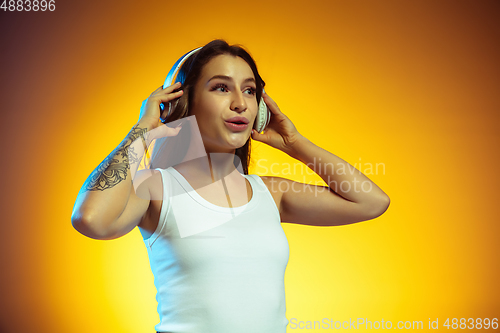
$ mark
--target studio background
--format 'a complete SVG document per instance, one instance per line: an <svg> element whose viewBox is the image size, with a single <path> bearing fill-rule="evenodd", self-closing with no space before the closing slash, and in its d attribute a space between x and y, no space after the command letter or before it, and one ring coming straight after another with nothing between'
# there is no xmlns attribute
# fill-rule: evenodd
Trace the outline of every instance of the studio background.
<svg viewBox="0 0 500 333"><path fill-rule="evenodd" d="M360 169L389 195L392 203L386 213L373 220L341 227L310 227L283 223L290 247L290 258L285 277L287 318L295 321L367 319L373 321L422 321L427 331L429 318L443 322L447 318L492 318L500 316L498 175L500 47L499 1L288 1L212 2L204 1L57 1L54 12L0 12L1 141L2 147L1 221L0 332L153 332L158 320L153 279L144 244L138 230L114 241L97 241L85 237L72 228L70 217L78 191L92 170L118 145L138 119L141 102L162 83L174 62L183 54L216 38L244 45L254 57L269 94L305 137ZM307 173L291 175L273 172L295 161L282 153L258 143L253 146L255 160L250 172L262 175L275 175L316 184L320 179ZM378 164L371 174L366 168Z"/></svg>

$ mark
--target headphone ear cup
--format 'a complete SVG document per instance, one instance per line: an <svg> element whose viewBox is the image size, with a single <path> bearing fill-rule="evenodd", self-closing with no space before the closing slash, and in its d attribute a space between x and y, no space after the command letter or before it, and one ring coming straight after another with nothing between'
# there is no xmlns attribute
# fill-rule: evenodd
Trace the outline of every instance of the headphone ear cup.
<svg viewBox="0 0 500 333"><path fill-rule="evenodd" d="M259 133L261 133L266 128L269 123L271 116L271 114L266 104L265 103L263 98L261 98L259 103L259 107L253 128Z"/></svg>

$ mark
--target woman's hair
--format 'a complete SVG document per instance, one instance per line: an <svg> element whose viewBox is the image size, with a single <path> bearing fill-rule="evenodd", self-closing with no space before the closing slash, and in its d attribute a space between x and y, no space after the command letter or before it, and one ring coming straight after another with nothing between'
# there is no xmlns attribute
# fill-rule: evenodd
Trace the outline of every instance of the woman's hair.
<svg viewBox="0 0 500 333"><path fill-rule="evenodd" d="M192 103L195 92L195 87L197 82L201 76L204 66L212 59L217 56L225 54L239 57L246 61L254 74L256 86L256 94L257 104L260 101L265 83L260 76L255 62L249 53L241 45L229 45L225 40L217 39L210 42L194 53L187 59L181 67L176 78L176 82L181 82L182 86L178 89L183 89L183 95L180 97L170 115L166 120L166 122L174 121L189 116L189 110ZM248 168L250 161L250 136L246 143L241 147L236 149L234 164L238 164L238 158L241 162L244 174L248 174ZM159 154L159 150L164 150L166 141L158 145L158 141L153 149L151 168L153 167L155 152ZM173 148L166 150L173 150Z"/></svg>

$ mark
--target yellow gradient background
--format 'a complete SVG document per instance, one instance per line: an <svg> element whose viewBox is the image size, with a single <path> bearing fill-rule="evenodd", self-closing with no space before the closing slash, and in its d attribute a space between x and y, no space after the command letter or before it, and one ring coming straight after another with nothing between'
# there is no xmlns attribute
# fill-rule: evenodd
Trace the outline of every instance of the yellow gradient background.
<svg viewBox="0 0 500 333"><path fill-rule="evenodd" d="M422 321L427 331L429 319L439 319L440 330L446 318L498 318L500 314L498 173L499 157L500 5L498 1L274 1L214 2L204 1L57 1L55 12L0 12L1 46L0 55L2 148L0 318L0 332L153 332L158 321L154 287L146 250L138 230L111 242L87 239L72 228L70 217L78 190L94 168L118 145L138 119L141 102L162 83L172 64L184 53L217 38L244 45L255 58L269 94L305 137L360 169L392 198L387 213L373 220L341 227L316 227L282 224L290 244L290 258L285 278L288 319L304 322L329 318L339 322L364 318L373 321ZM261 175L278 175L303 182L322 184L319 177L298 166L296 175L278 171L294 161L283 153L258 143L253 145L254 161L251 171ZM288 332L303 331L289 326ZM380 169L367 168L378 163Z"/></svg>

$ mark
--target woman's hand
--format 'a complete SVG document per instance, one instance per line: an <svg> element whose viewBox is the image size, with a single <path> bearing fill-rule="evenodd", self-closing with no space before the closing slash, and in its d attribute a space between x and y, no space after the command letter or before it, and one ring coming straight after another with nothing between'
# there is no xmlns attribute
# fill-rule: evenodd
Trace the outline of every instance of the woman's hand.
<svg viewBox="0 0 500 333"><path fill-rule="evenodd" d="M179 126L172 128L165 125L160 122L160 116L162 116L160 107L160 103L164 103L168 107L168 103L184 95L182 90L175 92L173 91L181 87L181 83L178 82L164 89L162 85L152 93L142 104L140 112L139 123L149 129L148 135L149 141L163 137L177 135L181 127ZM163 112L165 116L168 111L167 107Z"/></svg>
<svg viewBox="0 0 500 333"><path fill-rule="evenodd" d="M296 142L302 138L302 136L288 117L282 113L276 103L265 93L263 93L264 102L265 102L271 112L271 119L263 134L261 134L254 130L252 130L252 139L265 143L288 154L289 154L293 151L293 147Z"/></svg>

